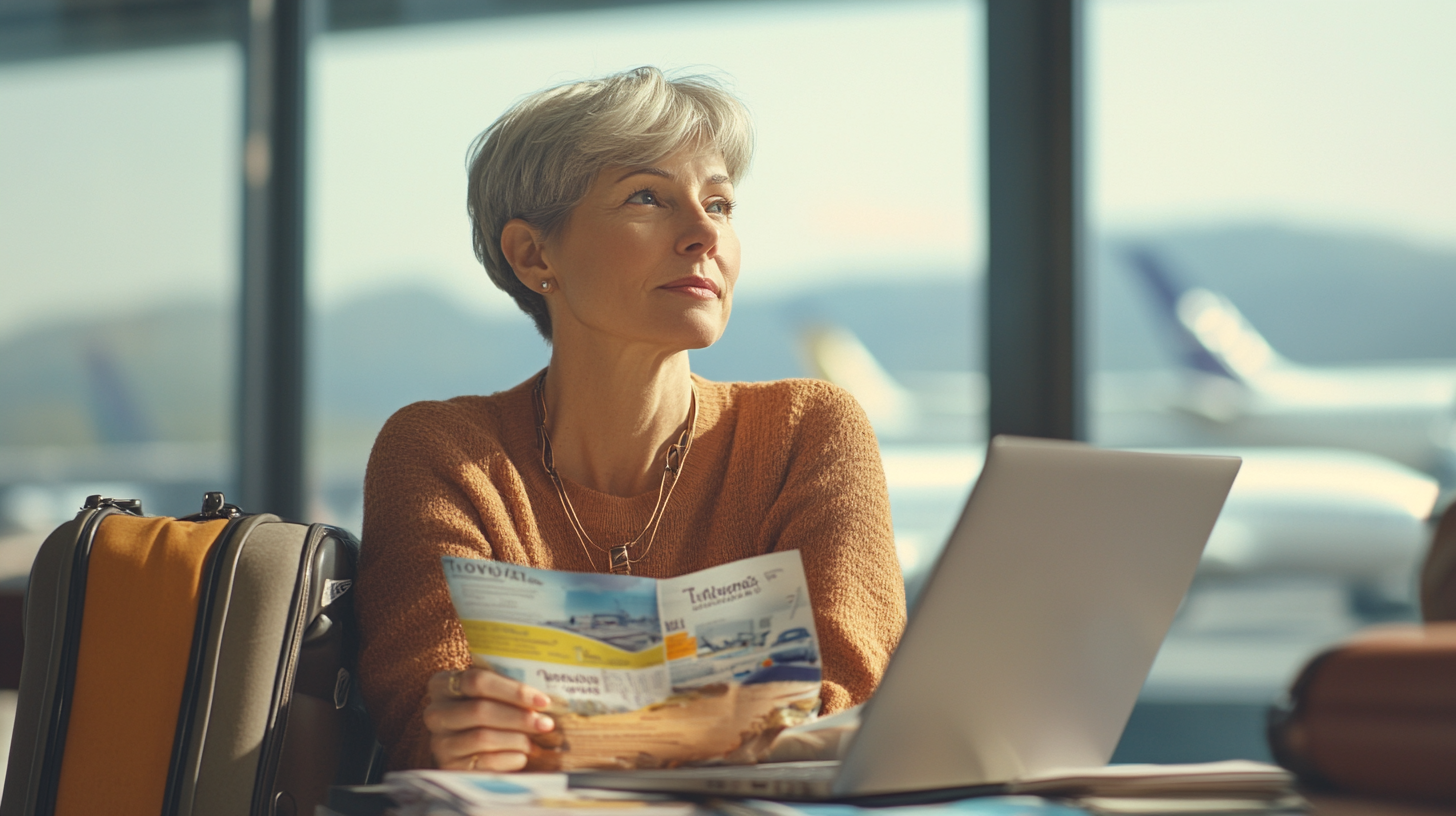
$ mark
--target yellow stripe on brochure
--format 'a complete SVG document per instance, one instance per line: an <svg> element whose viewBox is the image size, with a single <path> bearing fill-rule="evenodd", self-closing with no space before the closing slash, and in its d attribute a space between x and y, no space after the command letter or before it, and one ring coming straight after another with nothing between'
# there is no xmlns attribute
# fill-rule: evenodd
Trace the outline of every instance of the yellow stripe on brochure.
<svg viewBox="0 0 1456 816"><path fill-rule="evenodd" d="M664 647L660 644L638 652L629 652L577 634L552 628L490 621L464 620L462 624L472 653L490 656L523 659L563 665L618 669L637 669L665 664Z"/></svg>

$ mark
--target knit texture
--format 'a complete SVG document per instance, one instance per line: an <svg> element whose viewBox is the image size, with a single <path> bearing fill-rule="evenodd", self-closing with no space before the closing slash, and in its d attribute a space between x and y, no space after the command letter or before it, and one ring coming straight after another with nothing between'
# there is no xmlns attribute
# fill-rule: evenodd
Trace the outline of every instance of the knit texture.
<svg viewBox="0 0 1456 816"><path fill-rule="evenodd" d="M825 713L862 703L875 688L905 625L905 599L893 540L886 484L875 438L860 405L842 389L816 379L761 383L714 383L695 377L699 400L696 436L652 548L633 569L635 574L666 578L774 551L799 548L806 570L823 660ZM366 473L363 539L356 600L362 631L361 686L393 769L434 767L423 719L427 681L435 672L468 667L471 657L444 580L440 556L485 558L555 570L606 571L607 553L583 549L540 462L532 401L532 380L503 393L412 404L390 418L376 440ZM616 497L567 481L567 493L592 540L601 545L631 540L642 530L658 498L656 489L633 498Z"/></svg>

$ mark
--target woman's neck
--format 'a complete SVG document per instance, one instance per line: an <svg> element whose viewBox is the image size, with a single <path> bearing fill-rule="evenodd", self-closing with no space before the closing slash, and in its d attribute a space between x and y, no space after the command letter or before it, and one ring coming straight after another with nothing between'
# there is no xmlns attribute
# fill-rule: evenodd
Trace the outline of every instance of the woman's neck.
<svg viewBox="0 0 1456 816"><path fill-rule="evenodd" d="M677 439L688 418L693 397L687 352L678 352L665 357L620 355L570 354L554 349L545 384L545 401L556 470L565 478L603 493L618 496L633 496L656 489L660 481L666 447Z"/></svg>

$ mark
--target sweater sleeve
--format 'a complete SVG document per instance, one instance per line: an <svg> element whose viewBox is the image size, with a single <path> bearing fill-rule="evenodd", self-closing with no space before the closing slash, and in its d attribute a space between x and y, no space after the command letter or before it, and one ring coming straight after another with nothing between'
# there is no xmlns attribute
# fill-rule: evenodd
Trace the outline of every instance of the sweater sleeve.
<svg viewBox="0 0 1456 816"><path fill-rule="evenodd" d="M907 621L904 586L895 549L886 482L877 442L863 409L847 392L826 383L813 382L797 394L788 421L798 429L791 444L786 480L769 516L769 529L776 538L774 549L799 548L809 582L824 670L822 697L826 714L864 702L874 692Z"/></svg>
<svg viewBox="0 0 1456 816"><path fill-rule="evenodd" d="M450 599L440 560L443 555L489 559L493 550L484 537L478 513L463 482L466 463L456 436L446 432L449 403L417 403L396 413L381 430L371 454L365 477L364 521L356 600L361 629L360 680L366 703L387 751L390 769L434 767L422 714L427 699L426 684L435 672L469 666L470 652Z"/></svg>

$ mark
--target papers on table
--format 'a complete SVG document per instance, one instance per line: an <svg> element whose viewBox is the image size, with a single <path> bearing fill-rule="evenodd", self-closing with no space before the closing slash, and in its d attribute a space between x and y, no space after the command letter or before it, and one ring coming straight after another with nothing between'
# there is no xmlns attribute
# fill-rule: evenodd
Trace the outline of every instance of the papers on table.
<svg viewBox="0 0 1456 816"><path fill-rule="evenodd" d="M595 790L567 789L567 774L557 773L500 774L429 770L387 773L384 782L400 816L567 816L691 816L699 811L693 803L674 800L669 797Z"/></svg>
<svg viewBox="0 0 1456 816"><path fill-rule="evenodd" d="M1217 814L1274 814L1303 812L1307 807L1305 800L1294 792L1292 775L1280 767L1258 762L1237 760L1207 763L1174 765L1134 764L1052 771L1019 780L1011 785L1012 791L1054 797L1074 804L1091 813L1124 816L1213 816Z"/></svg>
<svg viewBox="0 0 1456 816"><path fill-rule="evenodd" d="M568 787L566 773L491 774L444 771L408 771L387 774L384 783L401 816L726 816L1031 816L1073 816L1090 813L1123 816L1198 816L1299 813L1308 806L1293 790L1289 773L1275 766L1245 760L1185 765L1122 765L1051 772L1029 777L1010 786L1010 795L967 799L942 804L864 809L845 804L788 804L753 800L686 802L663 796Z"/></svg>
<svg viewBox="0 0 1456 816"><path fill-rule="evenodd" d="M1021 778L1011 785L1012 792L1064 796L1141 797L1157 796L1247 798L1275 798L1288 794L1293 780L1290 773L1282 768L1264 763L1242 760L1189 764L1130 764L1078 769L1058 769Z"/></svg>

